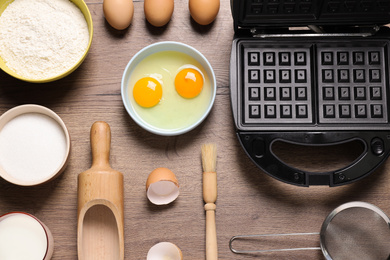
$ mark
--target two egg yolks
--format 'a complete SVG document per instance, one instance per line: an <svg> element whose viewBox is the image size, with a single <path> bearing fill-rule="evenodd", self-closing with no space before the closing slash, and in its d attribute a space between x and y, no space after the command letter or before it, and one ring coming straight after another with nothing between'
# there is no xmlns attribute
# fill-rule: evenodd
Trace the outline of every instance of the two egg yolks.
<svg viewBox="0 0 390 260"><path fill-rule="evenodd" d="M160 82L156 79L152 77L144 77L137 81L134 86L133 91L133 95L136 102L141 106L147 108L153 107L159 103L162 97L162 86ZM204 82L203 81L203 77L199 71L195 69L191 68L185 68L178 72L175 78L175 88L178 94L184 98L193 98L199 95L202 90Z"/></svg>

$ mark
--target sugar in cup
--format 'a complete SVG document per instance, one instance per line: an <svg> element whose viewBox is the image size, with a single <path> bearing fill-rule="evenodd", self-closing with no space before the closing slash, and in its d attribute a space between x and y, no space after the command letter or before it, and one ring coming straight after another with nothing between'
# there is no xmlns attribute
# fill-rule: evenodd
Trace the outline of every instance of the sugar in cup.
<svg viewBox="0 0 390 260"><path fill-rule="evenodd" d="M63 172L68 162L70 151L70 136L65 124L59 116L53 111L43 106L30 104L15 107L9 110L0 116L0 177L13 184L24 186L31 186L45 183L53 179Z"/></svg>

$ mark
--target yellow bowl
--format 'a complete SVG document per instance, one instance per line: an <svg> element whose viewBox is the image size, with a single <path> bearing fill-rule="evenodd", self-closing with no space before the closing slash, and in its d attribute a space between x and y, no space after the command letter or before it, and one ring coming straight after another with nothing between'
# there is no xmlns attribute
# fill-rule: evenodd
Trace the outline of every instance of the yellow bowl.
<svg viewBox="0 0 390 260"><path fill-rule="evenodd" d="M85 59L90 48L92 42L93 32L93 24L91 15L87 6L83 0L69 0L72 2L80 9L84 16L88 26L89 34L89 42L87 48L85 52L79 61L73 66L65 72L53 77L42 79L31 79L23 77L19 75L9 68L7 66L2 58L0 56L0 69L1 69L8 74L18 79L29 82L36 83L44 83L54 81L62 78L68 75L78 68ZM0 0L0 17L9 4L15 0Z"/></svg>

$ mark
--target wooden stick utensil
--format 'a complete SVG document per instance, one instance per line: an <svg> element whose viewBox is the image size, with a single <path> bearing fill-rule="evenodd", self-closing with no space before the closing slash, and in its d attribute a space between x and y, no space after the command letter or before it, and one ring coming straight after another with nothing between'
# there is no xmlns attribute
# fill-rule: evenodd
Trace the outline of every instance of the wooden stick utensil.
<svg viewBox="0 0 390 260"><path fill-rule="evenodd" d="M217 237L216 232L215 213L216 207L215 203L217 198L217 185L216 162L216 144L204 144L201 148L202 159L203 173L203 198L206 203L204 207L206 212L206 260L218 260Z"/></svg>
<svg viewBox="0 0 390 260"><path fill-rule="evenodd" d="M110 128L108 124L99 120L92 125L90 134L92 154L92 168L78 175L78 229L77 234L78 256L78 260L124 260L124 224L123 201L123 175L119 172L112 169L109 164L109 159L111 136Z"/></svg>

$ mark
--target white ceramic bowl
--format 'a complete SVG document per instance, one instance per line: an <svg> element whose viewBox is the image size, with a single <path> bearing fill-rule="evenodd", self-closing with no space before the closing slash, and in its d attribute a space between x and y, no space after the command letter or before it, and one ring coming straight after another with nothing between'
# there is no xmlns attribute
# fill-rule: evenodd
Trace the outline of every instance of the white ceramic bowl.
<svg viewBox="0 0 390 260"><path fill-rule="evenodd" d="M26 258L31 257L35 258L42 255L42 260L50 260L52 257L54 249L54 238L49 228L41 221L33 215L23 212L11 212L0 216L0 240L5 248L1 248L7 252L3 252L7 257L20 259L21 256Z"/></svg>
<svg viewBox="0 0 390 260"><path fill-rule="evenodd" d="M216 80L214 72L208 60L196 49L188 45L177 42L168 41L166 42L159 42L148 46L136 53L127 65L124 71L121 84L121 93L124 106L128 113L137 124L146 130L157 135L168 136L173 136L183 134L192 130L204 121L211 110L215 100L216 92ZM129 99L129 89L128 85L130 77L135 67L144 59L150 55L156 53L163 51L174 51L181 52L190 56L200 63L206 72L209 79L210 79L211 97L208 103L208 106L204 113L192 124L187 127L175 130L161 128L153 126L145 122L135 111Z"/></svg>
<svg viewBox="0 0 390 260"><path fill-rule="evenodd" d="M0 116L0 143L3 145L0 148L0 177L11 183L22 186L32 186L48 182L56 177L63 172L68 162L70 151L70 136L65 124L59 116L53 111L43 106L31 104L16 106ZM32 175L39 172L39 175ZM23 120L20 116L24 116ZM14 123L10 124L11 120Z"/></svg>

